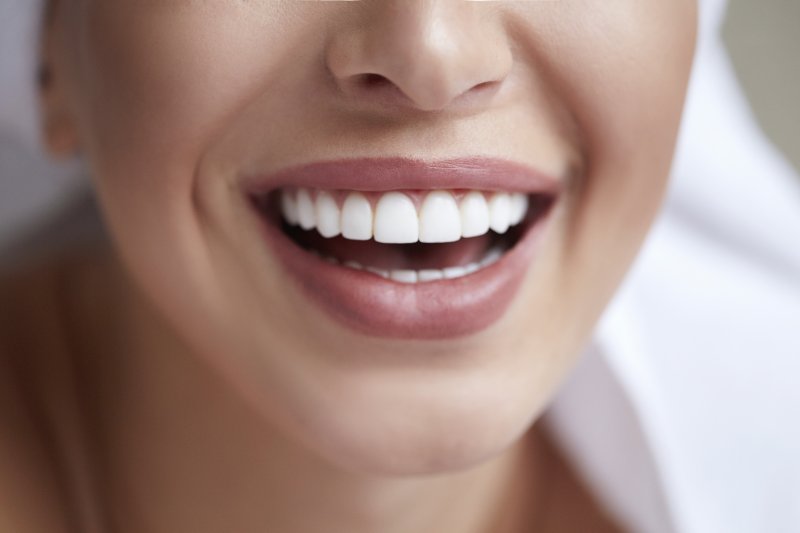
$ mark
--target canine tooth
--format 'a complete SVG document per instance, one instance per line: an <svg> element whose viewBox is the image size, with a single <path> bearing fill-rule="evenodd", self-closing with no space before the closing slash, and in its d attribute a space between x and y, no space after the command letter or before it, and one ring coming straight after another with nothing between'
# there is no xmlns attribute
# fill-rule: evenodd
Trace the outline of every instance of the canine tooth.
<svg viewBox="0 0 800 533"><path fill-rule="evenodd" d="M357 270L364 270L364 266L359 263L355 261L348 261L343 264L346 267Z"/></svg>
<svg viewBox="0 0 800 533"><path fill-rule="evenodd" d="M515 225L520 223L525 217L527 213L529 200L527 194L515 193L510 196L510 225Z"/></svg>
<svg viewBox="0 0 800 533"><path fill-rule="evenodd" d="M417 283L418 279L417 271L413 270L391 270L390 275L391 279L403 283Z"/></svg>
<svg viewBox="0 0 800 533"><path fill-rule="evenodd" d="M307 230L315 227L316 218L314 204L307 189L300 188L298 192L297 197L297 210L299 223L302 228Z"/></svg>
<svg viewBox="0 0 800 533"><path fill-rule="evenodd" d="M489 225L490 217L488 205L483 194L476 191L472 191L465 196L461 202L460 209L461 229L462 237L467 238L482 235L489 231Z"/></svg>
<svg viewBox="0 0 800 533"><path fill-rule="evenodd" d="M281 191L281 208L284 219L291 225L297 225L298 223L297 203L292 193L288 190L285 189Z"/></svg>
<svg viewBox="0 0 800 533"><path fill-rule="evenodd" d="M316 213L317 229L320 234L328 239L336 236L341 232L340 221L340 212L335 200L329 193L322 191L318 193L316 200Z"/></svg>
<svg viewBox="0 0 800 533"><path fill-rule="evenodd" d="M419 241L427 243L453 242L461 239L461 222L459 208L452 194L446 191L435 191L428 194L422 205L419 216Z"/></svg>
<svg viewBox="0 0 800 533"><path fill-rule="evenodd" d="M444 278L447 279L452 279L461 277L466 275L466 268L459 266L449 267L443 270Z"/></svg>
<svg viewBox="0 0 800 533"><path fill-rule="evenodd" d="M418 282L426 282L431 281L440 280L444 278L444 274L442 270L436 269L427 269L418 271Z"/></svg>
<svg viewBox="0 0 800 533"><path fill-rule="evenodd" d="M323 256L323 260L331 264L338 265L339 263L338 259L332 256Z"/></svg>
<svg viewBox="0 0 800 533"><path fill-rule="evenodd" d="M361 193L353 192L348 195L342 208L341 219L341 230L343 237L353 240L368 240L372 238L373 217L371 205L365 196Z"/></svg>
<svg viewBox="0 0 800 533"><path fill-rule="evenodd" d="M374 226L374 240L383 243L413 243L419 241L419 221L414 203L407 195L397 192L390 192L381 196L376 206Z"/></svg>
<svg viewBox="0 0 800 533"><path fill-rule="evenodd" d="M507 232L510 222L510 214L511 208L509 195L506 193L495 193L491 198L489 202L490 222L490 228L496 232L501 234Z"/></svg>

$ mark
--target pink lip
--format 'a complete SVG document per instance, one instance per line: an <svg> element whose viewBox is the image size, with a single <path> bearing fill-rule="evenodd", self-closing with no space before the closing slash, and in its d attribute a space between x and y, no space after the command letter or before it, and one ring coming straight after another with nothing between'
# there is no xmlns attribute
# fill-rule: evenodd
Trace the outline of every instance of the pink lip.
<svg viewBox="0 0 800 533"><path fill-rule="evenodd" d="M286 272L312 301L340 323L358 332L374 337L417 339L447 339L476 333L490 326L502 317L518 291L550 221L554 205L529 228L516 245L491 266L461 278L414 284L403 284L366 272L331 264L302 249L283 233L276 220L269 220L255 210L268 246L283 264ZM483 158L470 158L427 163L416 160L393 158L389 159L357 159L314 163L282 171L266 177L248 180L245 189L248 195L259 195L281 186L298 186L369 191L445 188L519 191L548 194L557 199L562 186L558 180L519 163Z"/></svg>
<svg viewBox="0 0 800 533"><path fill-rule="evenodd" d="M423 189L470 189L557 194L561 187L560 181L532 167L511 161L482 157L473 157L429 162L405 158L359 158L317 162L281 170L268 176L255 176L245 180L245 190L251 194L259 194L282 186L310 187L324 189L340 189L364 191L377 191Z"/></svg>

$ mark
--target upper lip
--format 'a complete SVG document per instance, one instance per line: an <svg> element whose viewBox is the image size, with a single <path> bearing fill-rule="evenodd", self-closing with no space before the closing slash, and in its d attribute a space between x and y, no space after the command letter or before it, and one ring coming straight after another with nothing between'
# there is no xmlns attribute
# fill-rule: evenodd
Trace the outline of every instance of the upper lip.
<svg viewBox="0 0 800 533"><path fill-rule="evenodd" d="M429 161L400 157L383 158L357 158L319 161L285 168L270 174L249 176L243 181L248 194L260 195L285 186L368 191L451 189L473 189L557 195L562 187L562 181L529 165L504 159L485 157L469 157Z"/></svg>

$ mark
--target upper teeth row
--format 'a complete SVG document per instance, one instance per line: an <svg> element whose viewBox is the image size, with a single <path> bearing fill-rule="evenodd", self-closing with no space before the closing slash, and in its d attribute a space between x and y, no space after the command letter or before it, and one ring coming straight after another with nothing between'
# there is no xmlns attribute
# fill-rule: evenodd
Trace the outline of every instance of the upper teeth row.
<svg viewBox="0 0 800 533"><path fill-rule="evenodd" d="M340 208L332 193L321 190L315 191L301 188L295 191L285 189L281 191L281 208L283 216L288 223L298 225L307 230L314 228L324 237L331 238L339 235L352 240L373 240L384 243L411 243L415 242L436 243L457 241L462 238L473 237L487 233L491 229L498 233L505 233L509 227L520 223L525 217L528 207L528 198L526 194L497 192L487 196L481 191L467 191L459 203L451 192L442 190L429 192L421 202L419 212L411 197L401 192L388 192L379 196L374 206L364 194L357 192L348 192Z"/></svg>

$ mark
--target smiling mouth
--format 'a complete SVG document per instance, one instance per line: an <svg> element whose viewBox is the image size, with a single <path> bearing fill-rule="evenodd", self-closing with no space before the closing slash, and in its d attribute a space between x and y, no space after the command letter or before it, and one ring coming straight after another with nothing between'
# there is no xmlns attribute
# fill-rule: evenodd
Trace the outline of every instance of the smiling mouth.
<svg viewBox="0 0 800 533"><path fill-rule="evenodd" d="M402 159L326 161L290 170L249 187L247 194L265 232L269 246L310 299L350 328L373 336L415 338L448 338L476 332L499 319L516 294L559 193L560 183L520 165L499 160L471 159L432 164Z"/></svg>
<svg viewBox="0 0 800 533"><path fill-rule="evenodd" d="M332 264L363 271L400 283L421 283L460 278L480 271L497 261L520 240L526 229L547 212L553 200L551 195L462 190L366 192L340 191L286 187L252 198L260 213L270 220L275 220L275 212L279 210L281 230L298 246Z"/></svg>

